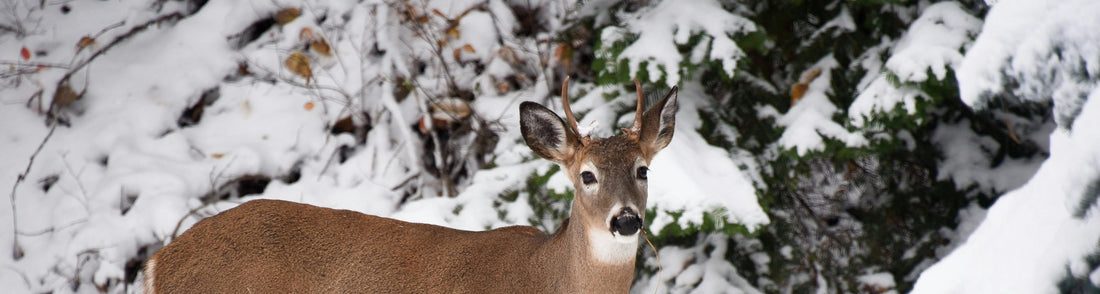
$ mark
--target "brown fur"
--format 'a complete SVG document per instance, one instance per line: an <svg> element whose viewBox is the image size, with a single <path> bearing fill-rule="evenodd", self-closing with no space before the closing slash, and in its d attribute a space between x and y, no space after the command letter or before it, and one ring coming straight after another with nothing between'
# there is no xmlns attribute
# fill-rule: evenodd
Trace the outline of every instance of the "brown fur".
<svg viewBox="0 0 1100 294"><path fill-rule="evenodd" d="M578 244L569 244L582 238L561 238L554 235L583 235L581 226L566 226L551 236L531 227L516 226L481 232L462 231L431 225L411 223L344 210L338 210L276 200L255 200L200 222L190 230L205 234L185 234L151 258L156 261L155 271L146 277L154 277L156 293L348 293L525 293L546 292L569 293L626 293L633 276L633 264L614 266L626 270L612 270L600 265L569 268L558 259L585 260L587 250L573 250Z"/></svg>

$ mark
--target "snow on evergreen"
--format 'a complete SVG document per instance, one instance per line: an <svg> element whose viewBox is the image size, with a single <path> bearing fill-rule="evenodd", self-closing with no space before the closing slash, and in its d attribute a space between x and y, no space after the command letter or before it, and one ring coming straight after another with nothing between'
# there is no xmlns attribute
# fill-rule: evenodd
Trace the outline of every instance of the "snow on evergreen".
<svg viewBox="0 0 1100 294"><path fill-rule="evenodd" d="M1019 103L1015 99L1054 103L1054 119L1060 127L1050 134L1050 156L1023 186L1004 195L988 210L984 220L963 243L940 262L925 271L915 286L914 293L1039 293L1095 291L1097 283L1090 278L1100 267L1095 258L1100 251L1100 220L1097 216L1097 184L1100 180L1100 134L1094 126L1100 125L1100 95L1096 77L1100 56L1100 40L1094 33L1100 26L1094 15L1100 11L1100 5L1093 1L999 1L990 11L981 34L967 53L958 72L962 99L975 108L983 108L992 103Z"/></svg>

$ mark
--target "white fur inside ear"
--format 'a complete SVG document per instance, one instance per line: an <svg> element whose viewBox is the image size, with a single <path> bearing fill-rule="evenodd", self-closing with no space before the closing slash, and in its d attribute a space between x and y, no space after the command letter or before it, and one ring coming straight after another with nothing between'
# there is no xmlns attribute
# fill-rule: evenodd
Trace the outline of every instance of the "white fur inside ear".
<svg viewBox="0 0 1100 294"><path fill-rule="evenodd" d="M546 122L546 126L553 128L553 132L557 137L556 143L557 141L561 146L546 146L548 147L560 150L566 143L566 132L565 127L561 122L560 124L561 119L555 114L549 111L537 111L532 114L539 116L539 120Z"/></svg>
<svg viewBox="0 0 1100 294"><path fill-rule="evenodd" d="M616 264L633 263L637 253L639 233L629 236L623 236L611 233L609 230L603 230L588 228L588 232L590 251L597 261L607 264Z"/></svg>

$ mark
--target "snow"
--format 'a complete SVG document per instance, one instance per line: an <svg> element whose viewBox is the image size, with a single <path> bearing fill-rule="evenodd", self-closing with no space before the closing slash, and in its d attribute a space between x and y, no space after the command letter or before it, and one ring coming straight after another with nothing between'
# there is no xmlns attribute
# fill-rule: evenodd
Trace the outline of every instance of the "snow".
<svg viewBox="0 0 1100 294"><path fill-rule="evenodd" d="M945 162L948 175L963 183L971 182L1003 188L1023 182L1022 186L1003 195L986 211L972 206L962 211L955 239L968 236L963 243L939 249L938 254L947 256L920 274L913 293L1054 293L1068 290L1059 288L1063 279L1085 279L1095 284L1095 272L1085 260L1087 256L1096 254L1096 244L1100 244L1100 223L1093 188L1100 179L1100 132L1091 127L1100 123L1100 94L1095 77L1100 39L1093 34L1100 26L1093 15L1100 11L1096 1L998 1L988 14L980 35L966 54L957 71L961 97L972 108L983 109L994 103L1040 102L1052 104L1057 128L1050 126L1049 144L1050 156L1029 180L1010 162L1002 163L1004 173L992 174L982 170L988 163L962 160L976 156L974 148L947 147ZM964 138L950 129L935 134L945 146L988 146L984 138ZM1006 117L1006 124L1019 118Z"/></svg>
<svg viewBox="0 0 1100 294"><path fill-rule="evenodd" d="M632 293L715 293L758 294L762 292L754 288L747 280L737 273L737 269L724 259L729 246L729 238L720 234L701 235L696 245L690 247L670 246L662 247L659 251L660 262L659 267L655 259L647 259L646 267L653 270L660 269L658 278L644 278L638 281L631 290Z"/></svg>
<svg viewBox="0 0 1100 294"><path fill-rule="evenodd" d="M860 84L863 89L849 108L849 116L854 125L862 127L867 123L866 118L877 112L886 113L899 106L911 115L917 112L917 99L928 96L911 84L926 82L930 78L927 73L931 72L937 81L946 78L947 70L956 70L963 61L962 50L969 46L973 38L981 28L981 20L969 14L956 2L941 2L929 6L922 11L919 18L914 21L906 32L896 43L884 42L891 45L891 53L884 66L878 63L878 56L868 55L863 57L862 66L868 70L868 75ZM897 82L890 81L883 69L897 77Z"/></svg>
<svg viewBox="0 0 1100 294"><path fill-rule="evenodd" d="M975 108L982 109L998 94L1003 93L1020 100L1031 101L1040 101L1054 100L1055 109L1055 120L1061 127L1068 127L1079 111L1083 102L1081 98L1088 96L1098 83L1097 77L1100 72L1100 36L1094 33L1100 29L1100 20L1093 16L1100 10L1100 2L1086 0L1038 1L1017 0L1013 1L999 1L986 17L987 23L959 69L958 78L962 100Z"/></svg>
<svg viewBox="0 0 1100 294"><path fill-rule="evenodd" d="M859 276L856 278L861 284L861 289L875 289L870 292L888 294L897 294L897 291L892 289L896 287L893 275L888 272L880 272L878 273L872 273ZM891 290L881 291L885 289L889 289Z"/></svg>
<svg viewBox="0 0 1100 294"><path fill-rule="evenodd" d="M734 76L734 68L738 60L745 54L730 37L735 34L755 32L757 26L751 21L724 9L718 2L711 0L688 0L684 1L662 1L654 7L643 9L626 17L626 30L637 35L637 39L623 50L618 60L627 60L629 64L629 76L636 77L642 62L649 62L644 70L649 73L650 82L659 82L663 75L666 85L670 87L680 83L681 79L680 65L683 58L676 45L686 45L691 36L701 33L711 41L708 57L713 60L722 62L724 72L729 76ZM606 45L621 39L622 32L617 27L609 27L602 40ZM702 61L693 59L692 62Z"/></svg>
<svg viewBox="0 0 1100 294"><path fill-rule="evenodd" d="M827 95L830 90L831 71L838 66L836 59L830 54L817 62L813 67L821 70L820 76L810 82L804 95L785 113L778 117L777 123L785 128L778 142L781 147L794 150L801 156L811 152L825 150L825 138L838 140L848 147L855 147L867 145L867 141L861 134L848 131L847 128L833 121L832 117L839 109L830 101Z"/></svg>
<svg viewBox="0 0 1100 294"><path fill-rule="evenodd" d="M956 125L946 125L936 129L931 138L941 148L944 158L939 161L940 172L935 176L941 180L950 179L958 189L974 186L985 187L993 191L1002 192L1017 188L1028 180L1035 173L1037 166L1043 162L1044 158L1008 158L996 165L992 163L993 153L998 147L996 141L988 136L975 136L969 122L964 121ZM1039 133L1049 134L1053 127L1052 123ZM1043 144L1048 140L1035 140Z"/></svg>
<svg viewBox="0 0 1100 294"><path fill-rule="evenodd" d="M1081 202L1091 196L1085 187L1100 180L1100 135L1100 128L1075 128L1071 131L1059 128L1051 136L1051 156L1025 185L1002 196L988 211L984 221L962 245L941 261L922 273L912 293L1057 293L1056 283L1067 273L1068 267L1074 275L1086 276L1088 271L1080 268L1085 257L1095 252L1100 236L1100 222L1096 203ZM1074 126L1100 125L1100 91L1093 91L1085 104ZM1076 211L1085 211L1080 216Z"/></svg>
<svg viewBox="0 0 1100 294"><path fill-rule="evenodd" d="M457 21L457 35L419 35L400 23L404 12L377 1L211 1L192 15L152 26L122 42L73 76L73 87L88 93L61 111L70 125L56 127L35 158L25 181L15 187L15 202L0 196L0 288L13 292L88 292L100 287L114 293L123 292L127 263L140 260L201 219L253 199L281 199L475 231L531 222L537 216L527 200L534 196L522 191L513 202L499 196L525 190L529 176L545 173L552 164L537 157L523 144L518 127L518 104L533 100L557 107L556 87L535 69L528 87L515 91L496 93L490 80L539 64L549 44L514 37L515 20L504 1L414 2L417 12L429 14L428 26L448 25L444 17ZM670 85L683 82L676 136L652 164L649 208L657 210L654 232L672 223L670 212L683 213L675 225L701 225L705 212L754 230L770 222L756 200L757 173L744 155L708 145L698 132L705 93L698 82L669 78ZM430 181L418 176L408 185L423 188L405 200L404 181L422 173L420 140L414 128L428 102L447 94L448 78L431 48L440 41L456 85L477 95L470 108L491 123L500 140L491 152L494 168L476 170L453 197L440 197ZM49 53L28 61L67 65L87 60L98 46L76 52L75 41L125 19L122 25L95 36L99 47L143 22L187 9L180 1L125 0L97 3L71 0L69 14L61 14L57 3L32 13L42 24L23 39L0 33L0 60L16 60L22 47ZM48 106L56 84L67 69L47 68L0 92L0 186L10 191L51 129L36 105ZM723 21L710 23L667 4L642 13L627 26L637 34L645 17L672 16L660 25L664 32L643 38L685 42L688 35L703 32L712 39L706 58L722 61L730 75L740 52L729 35L753 30L751 22L717 8L717 2L699 0L686 7ZM608 136L633 115L618 115L634 106L633 95L620 86L602 87L577 83L575 109L595 136ZM681 278L700 281L709 288L752 289L725 259L725 241L715 236L708 253L697 248L699 276ZM300 8L302 15L289 23L272 27L238 49L235 39L256 21L287 7ZM242 176L272 177L261 193L207 205L204 198L233 192L231 186ZM361 146L353 135L329 133L329 126L350 115L373 126ZM199 123L181 127L179 116L206 93L217 93L217 99L205 107ZM307 81L284 67L285 59L297 50L311 59L312 79ZM332 57L308 48L304 28L329 42ZM555 174L546 188L555 190L571 188L566 178ZM419 86L404 97L396 97L400 78ZM649 58L678 53L639 49L632 56ZM18 244L26 256L12 259L14 227L18 225ZM514 60L498 57L505 45L515 52ZM45 99L27 104L27 98L40 89ZM293 169L301 174L295 182L282 180ZM247 64L248 76L237 76L240 64ZM475 70L474 62L489 65L482 74ZM355 147L340 161L343 147ZM164 5L158 12L150 8L159 1Z"/></svg>

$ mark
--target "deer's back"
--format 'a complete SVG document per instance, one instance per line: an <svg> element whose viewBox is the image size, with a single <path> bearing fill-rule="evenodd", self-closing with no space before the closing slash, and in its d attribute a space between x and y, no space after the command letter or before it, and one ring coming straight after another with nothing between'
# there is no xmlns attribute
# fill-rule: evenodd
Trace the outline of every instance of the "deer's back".
<svg viewBox="0 0 1100 294"><path fill-rule="evenodd" d="M241 293L304 292L321 293L344 292L394 293L467 292L528 292L549 287L531 276L543 270L533 259L539 247L551 238L533 227L511 227L485 232L470 232L367 215L351 211L330 209L277 200L254 200L202 221L152 257L152 283L157 292L230 292Z"/></svg>

